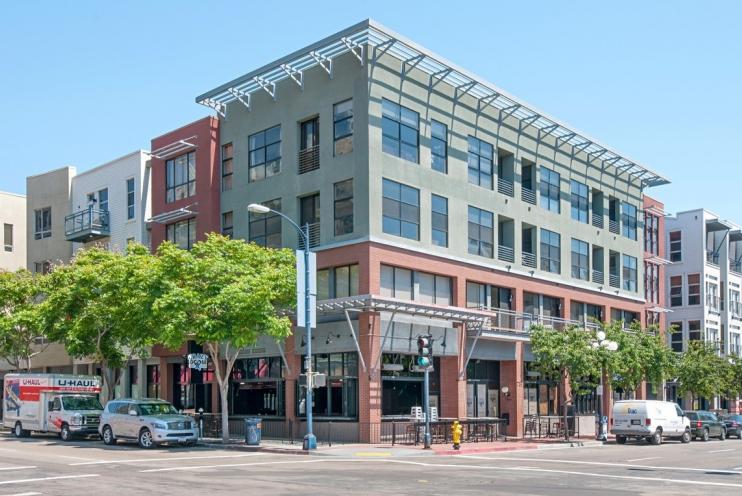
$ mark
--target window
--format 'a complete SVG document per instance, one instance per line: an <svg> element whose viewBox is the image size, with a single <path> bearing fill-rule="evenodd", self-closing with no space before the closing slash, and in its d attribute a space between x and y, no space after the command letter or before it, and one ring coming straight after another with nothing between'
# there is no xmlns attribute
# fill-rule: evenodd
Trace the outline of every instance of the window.
<svg viewBox="0 0 742 496"><path fill-rule="evenodd" d="M659 217L648 212L645 212L644 217L645 217L644 234L644 250L657 256L659 253Z"/></svg>
<svg viewBox="0 0 742 496"><path fill-rule="evenodd" d="M493 225L494 217L492 212L469 206L468 209L468 253L485 257L492 258L494 253L493 247L494 245L494 232Z"/></svg>
<svg viewBox="0 0 742 496"><path fill-rule="evenodd" d="M638 283L637 277L637 259L638 258L623 254L623 289L634 292L636 292Z"/></svg>
<svg viewBox="0 0 742 496"><path fill-rule="evenodd" d="M273 212L269 212L265 214L252 212L249 212L249 242L253 242L261 246L276 248L281 248L281 218ZM277 212L281 211L281 199L274 199L261 204Z"/></svg>
<svg viewBox="0 0 742 496"><path fill-rule="evenodd" d="M448 277L386 265L381 265L381 295L406 300L417 301L439 305L447 306L451 305L452 285L451 279Z"/></svg>
<svg viewBox="0 0 742 496"><path fill-rule="evenodd" d="M633 240L637 240L637 207L627 203L621 203L622 211L622 218L623 236Z"/></svg>
<svg viewBox="0 0 742 496"><path fill-rule="evenodd" d="M571 218L580 221L578 222L588 223L588 212L589 206L587 185L574 180L571 180Z"/></svg>
<svg viewBox="0 0 742 496"><path fill-rule="evenodd" d="M680 262L682 259L682 236L681 231L674 231L669 233L670 247L670 262Z"/></svg>
<svg viewBox="0 0 742 496"><path fill-rule="evenodd" d="M166 202L169 203L196 195L196 159L195 152L191 152L166 161Z"/></svg>
<svg viewBox="0 0 742 496"><path fill-rule="evenodd" d="M447 198L433 194L431 195L432 211L431 221L432 237L432 243L437 246L448 247L448 207Z"/></svg>
<svg viewBox="0 0 742 496"><path fill-rule="evenodd" d="M127 247L130 243L135 243L136 241L134 237L130 237L126 239L126 243Z"/></svg>
<svg viewBox="0 0 742 496"><path fill-rule="evenodd" d="M493 189L493 147L492 145L477 138L470 136L468 138L468 182L488 189Z"/></svg>
<svg viewBox="0 0 742 496"><path fill-rule="evenodd" d="M108 190L109 189L105 188L98 191L98 208L100 211L107 212L108 210Z"/></svg>
<svg viewBox="0 0 742 496"><path fill-rule="evenodd" d="M359 291L358 264L349 265L317 270L317 300L323 300L333 298L339 298L357 295Z"/></svg>
<svg viewBox="0 0 742 496"><path fill-rule="evenodd" d="M134 178L130 178L126 180L127 200L127 220L135 219L135 183Z"/></svg>
<svg viewBox="0 0 742 496"><path fill-rule="evenodd" d="M231 142L222 146L222 191L228 191L232 189L233 183L233 146Z"/></svg>
<svg viewBox="0 0 742 496"><path fill-rule="evenodd" d="M444 173L447 173L447 143L448 139L447 134L447 126L444 124L434 120L431 120L431 168L436 171Z"/></svg>
<svg viewBox="0 0 742 496"><path fill-rule="evenodd" d="M383 216L382 227L384 233L403 237L415 240L419 240L419 224L420 220L419 201L419 190L387 179L383 179L383 205L382 210Z"/></svg>
<svg viewBox="0 0 742 496"><path fill-rule="evenodd" d="M279 125L251 135L248 137L249 165L249 182L258 181L275 175L280 172L281 164L281 126Z"/></svg>
<svg viewBox="0 0 742 496"><path fill-rule="evenodd" d="M573 278L584 280L589 280L589 247L588 243L574 238L571 241L572 246L571 247L572 251L571 255L572 259L572 263L571 274Z"/></svg>
<svg viewBox="0 0 742 496"><path fill-rule="evenodd" d="M353 148L353 143L352 139L353 133L353 101L350 99L345 101L338 103L333 106L333 121L334 143L334 154L337 156L352 152Z"/></svg>
<svg viewBox="0 0 742 496"><path fill-rule="evenodd" d="M339 417L354 418L358 416L358 358L357 353L349 353L316 354L312 357L313 363L313 370L327 375L325 386L314 389L313 398L313 415L320 417ZM296 392L296 414L303 418L306 414L306 388L300 387L297 383ZM306 357L302 355L302 373L305 372Z"/></svg>
<svg viewBox="0 0 742 496"><path fill-rule="evenodd" d="M407 108L392 102L386 99L382 99L382 148L384 152L399 157L403 159L417 163L419 151L419 114Z"/></svg>
<svg viewBox="0 0 742 496"><path fill-rule="evenodd" d="M5 223L4 226L4 250L7 252L13 252L13 225Z"/></svg>
<svg viewBox="0 0 742 496"><path fill-rule="evenodd" d="M677 307L682 306L683 299L682 296L682 276L671 276L670 279L670 307Z"/></svg>
<svg viewBox="0 0 742 496"><path fill-rule="evenodd" d="M353 201L353 180L349 179L334 184L334 232L336 236L352 233L354 228Z"/></svg>
<svg viewBox="0 0 742 496"><path fill-rule="evenodd" d="M196 241L196 219L187 219L166 226L166 240L172 242L181 248L190 250Z"/></svg>
<svg viewBox="0 0 742 496"><path fill-rule="evenodd" d="M541 229L541 239L540 243L541 253L541 270L542 270L554 273L561 273L560 239L560 234L545 229Z"/></svg>
<svg viewBox="0 0 742 496"><path fill-rule="evenodd" d="M673 330L670 340L672 350L675 352L683 352L683 329L682 322L673 322L669 325Z"/></svg>
<svg viewBox="0 0 742 496"><path fill-rule="evenodd" d="M540 198L541 206L546 209L560 214L560 174L541 165L540 170Z"/></svg>
<svg viewBox="0 0 742 496"><path fill-rule="evenodd" d="M146 396L148 398L160 398L160 372L159 365L147 365L147 378L146 389L147 387Z"/></svg>
<svg viewBox="0 0 742 496"><path fill-rule="evenodd" d="M269 357L238 359L235 363L231 376L230 395L231 415L259 415L269 417L281 416L285 415L283 370L282 357Z"/></svg>
<svg viewBox="0 0 742 496"><path fill-rule="evenodd" d="M41 262L34 262L34 273L41 274L48 274L51 270L51 263L48 261L45 261Z"/></svg>
<svg viewBox="0 0 742 496"><path fill-rule="evenodd" d="M52 233L52 226L51 207L46 207L44 208L35 210L35 222L34 239L39 239L51 237Z"/></svg>
<svg viewBox="0 0 742 496"><path fill-rule="evenodd" d="M696 320L697 321L688 321L688 337L689 341L697 341L701 340L701 322Z"/></svg>
<svg viewBox="0 0 742 496"><path fill-rule="evenodd" d="M688 305L699 305L701 302L700 297L701 289L700 278L700 274L687 274L688 292Z"/></svg>
<svg viewBox="0 0 742 496"><path fill-rule="evenodd" d="M233 238L233 211L229 211L222 213L222 234L230 238Z"/></svg>

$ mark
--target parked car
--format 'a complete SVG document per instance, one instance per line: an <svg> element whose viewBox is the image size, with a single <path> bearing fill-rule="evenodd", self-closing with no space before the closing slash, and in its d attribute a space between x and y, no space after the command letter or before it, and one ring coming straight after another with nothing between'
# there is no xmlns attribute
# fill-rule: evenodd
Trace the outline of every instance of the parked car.
<svg viewBox="0 0 742 496"><path fill-rule="evenodd" d="M173 443L189 445L195 445L198 439L198 431L196 423L192 418L181 414L167 401L156 399L118 399L108 402L101 416L99 432L105 444L110 445L116 444L117 440L134 440L138 442L139 446L146 449L154 447L162 443Z"/></svg>
<svg viewBox="0 0 742 496"><path fill-rule="evenodd" d="M694 439L699 438L704 441L708 441L712 437L716 437L720 440L726 439L727 433L727 429L725 423L719 419L716 414L708 411L698 410L700 411L686 411L685 413L690 422L691 430L691 434Z"/></svg>
<svg viewBox="0 0 742 496"><path fill-rule="evenodd" d="M739 439L742 439L742 414L723 414L722 417L722 421L725 423L728 437L735 436Z"/></svg>
<svg viewBox="0 0 742 496"><path fill-rule="evenodd" d="M655 445L661 444L664 438L679 438L684 444L691 441L691 428L688 420L677 404L669 402L650 400L623 400L614 402L611 433L615 435L618 444L624 444L628 438L645 439Z"/></svg>

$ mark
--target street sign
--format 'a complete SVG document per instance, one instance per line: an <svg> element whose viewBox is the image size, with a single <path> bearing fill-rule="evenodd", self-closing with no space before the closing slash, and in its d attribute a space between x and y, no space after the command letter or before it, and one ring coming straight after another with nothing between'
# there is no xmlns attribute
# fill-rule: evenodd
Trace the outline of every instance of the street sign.
<svg viewBox="0 0 742 496"><path fill-rule="evenodd" d="M426 371L430 372L434 371L434 367L432 365L425 367L418 365L412 365L409 369L413 372L421 372L421 373Z"/></svg>
<svg viewBox="0 0 742 496"><path fill-rule="evenodd" d="M192 353L187 355L188 366L189 368L202 371L207 369L208 363L208 355L203 353Z"/></svg>
<svg viewBox="0 0 742 496"><path fill-rule="evenodd" d="M304 283L305 277L304 254L304 250L296 250L296 271L297 275L296 290L297 295L296 318L298 327L306 327L305 318L305 290ZM309 251L309 280L310 302L310 324L312 328L317 328L316 317L316 296L317 292L316 269L316 253Z"/></svg>
<svg viewBox="0 0 742 496"><path fill-rule="evenodd" d="M306 374L300 374L299 379L299 386L304 387L312 387L310 388L325 387L326 383L327 375L315 372L314 372L310 375Z"/></svg>

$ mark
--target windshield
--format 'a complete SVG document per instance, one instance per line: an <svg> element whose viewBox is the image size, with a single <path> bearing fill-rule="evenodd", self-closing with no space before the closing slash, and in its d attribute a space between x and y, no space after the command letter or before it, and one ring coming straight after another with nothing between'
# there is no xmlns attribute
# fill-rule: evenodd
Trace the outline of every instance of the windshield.
<svg viewBox="0 0 742 496"><path fill-rule="evenodd" d="M63 396L62 399L64 409L68 411L81 410L102 410L102 405L96 397L90 396Z"/></svg>
<svg viewBox="0 0 742 496"><path fill-rule="evenodd" d="M144 403L138 405L141 415L149 416L156 415L161 415L178 414L178 412L171 404L167 403Z"/></svg>

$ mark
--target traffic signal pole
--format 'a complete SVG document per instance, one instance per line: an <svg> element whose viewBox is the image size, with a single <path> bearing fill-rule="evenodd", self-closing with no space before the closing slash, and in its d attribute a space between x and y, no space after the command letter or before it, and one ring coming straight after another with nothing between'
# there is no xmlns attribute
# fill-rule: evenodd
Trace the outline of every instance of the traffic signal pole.
<svg viewBox="0 0 742 496"><path fill-rule="evenodd" d="M424 449L430 449L431 447L430 417L429 390L429 367L424 370L424 408L425 420L424 443Z"/></svg>

